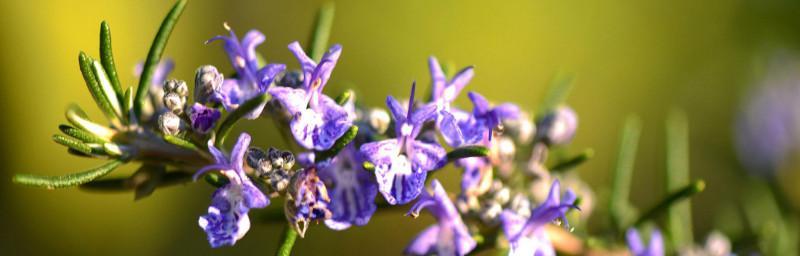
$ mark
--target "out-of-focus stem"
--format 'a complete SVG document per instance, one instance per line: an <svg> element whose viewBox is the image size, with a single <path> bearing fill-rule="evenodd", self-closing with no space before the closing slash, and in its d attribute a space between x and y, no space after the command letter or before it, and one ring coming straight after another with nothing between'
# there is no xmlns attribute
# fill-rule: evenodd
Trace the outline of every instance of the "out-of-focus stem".
<svg viewBox="0 0 800 256"><path fill-rule="evenodd" d="M283 236L280 241L279 247L276 253L277 256L287 256L291 255L291 252L297 237L297 232L287 223L284 228Z"/></svg>

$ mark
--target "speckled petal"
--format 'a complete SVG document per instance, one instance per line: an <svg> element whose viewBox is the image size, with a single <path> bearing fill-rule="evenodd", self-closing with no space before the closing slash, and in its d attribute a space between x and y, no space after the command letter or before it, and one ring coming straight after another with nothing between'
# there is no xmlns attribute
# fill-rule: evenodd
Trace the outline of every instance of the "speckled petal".
<svg viewBox="0 0 800 256"><path fill-rule="evenodd" d="M412 166L415 171L421 171L425 172L441 168L446 162L446 150L437 144L429 143L414 140L410 141L412 149L408 152L411 156Z"/></svg>
<svg viewBox="0 0 800 256"><path fill-rule="evenodd" d="M273 86L267 90L274 99L278 100L289 113L290 115L294 115L308 108L308 104L309 98L305 90L301 89L296 89L287 87Z"/></svg>

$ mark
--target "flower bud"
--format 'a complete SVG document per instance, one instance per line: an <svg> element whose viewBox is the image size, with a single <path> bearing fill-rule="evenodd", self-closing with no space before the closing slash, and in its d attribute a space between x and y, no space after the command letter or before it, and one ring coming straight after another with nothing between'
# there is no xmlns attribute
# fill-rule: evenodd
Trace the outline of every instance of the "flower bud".
<svg viewBox="0 0 800 256"><path fill-rule="evenodd" d="M490 201L483 206L480 211L479 216L484 223L492 224L497 223L499 215L501 214L503 210L502 205L496 202Z"/></svg>
<svg viewBox="0 0 800 256"><path fill-rule="evenodd" d="M188 88L185 81L173 79L171 79L166 81L163 88L165 93L175 92L176 93L180 96L184 97L188 96Z"/></svg>
<svg viewBox="0 0 800 256"><path fill-rule="evenodd" d="M284 163L285 162L281 151L277 149L270 147L268 150L267 155L268 153L268 158L272 166L272 169L283 169Z"/></svg>
<svg viewBox="0 0 800 256"><path fill-rule="evenodd" d="M204 104L208 102L214 98L215 93L219 92L221 87L224 80L224 75L218 72L217 68L208 64L197 69L195 79L195 87L194 98L195 102L203 103Z"/></svg>
<svg viewBox="0 0 800 256"><path fill-rule="evenodd" d="M565 106L561 106L541 119L537 124L538 131L537 132L537 138L543 141L549 145L561 145L569 143L575 135L578 124L577 114L569 107Z"/></svg>
<svg viewBox="0 0 800 256"><path fill-rule="evenodd" d="M267 178L266 183L270 185L270 189L274 192L282 193L286 190L289 184L291 178L291 174L285 170L276 169L269 173Z"/></svg>
<svg viewBox="0 0 800 256"><path fill-rule="evenodd" d="M371 128L372 128L379 134L385 133L388 128L391 121L391 118L386 110L376 108L369 111L368 118L369 123Z"/></svg>
<svg viewBox="0 0 800 256"><path fill-rule="evenodd" d="M283 164L281 165L281 169L286 171L291 170L291 169L295 163L295 161L296 161L294 156L291 152L285 151L283 153L282 151L281 157L283 160Z"/></svg>
<svg viewBox="0 0 800 256"><path fill-rule="evenodd" d="M250 147L246 154L246 162L249 167L255 170L256 176L262 178L266 178L272 170L272 166L267 156L267 153L261 149L256 147Z"/></svg>
<svg viewBox="0 0 800 256"><path fill-rule="evenodd" d="M159 117L158 122L158 126L161 132L166 135L176 135L181 132L183 124L181 118L173 112L163 112Z"/></svg>
<svg viewBox="0 0 800 256"><path fill-rule="evenodd" d="M275 79L277 85L285 87L296 88L300 88L303 83L303 73L298 70L293 70L287 71L281 73L278 78Z"/></svg>
<svg viewBox="0 0 800 256"><path fill-rule="evenodd" d="M514 138L522 144L527 144L531 142L536 132L536 128L534 124L529 117L527 113L522 112L519 118L511 119L504 119L503 122L505 128L507 132L506 133Z"/></svg>
<svg viewBox="0 0 800 256"><path fill-rule="evenodd" d="M508 208L520 216L527 218L531 215L531 204L529 199L522 193L516 193L512 198L509 204Z"/></svg>
<svg viewBox="0 0 800 256"><path fill-rule="evenodd" d="M170 111L176 114L181 114L183 111L184 106L186 102L186 97L182 96L175 92L169 92L164 95L163 100L164 106Z"/></svg>

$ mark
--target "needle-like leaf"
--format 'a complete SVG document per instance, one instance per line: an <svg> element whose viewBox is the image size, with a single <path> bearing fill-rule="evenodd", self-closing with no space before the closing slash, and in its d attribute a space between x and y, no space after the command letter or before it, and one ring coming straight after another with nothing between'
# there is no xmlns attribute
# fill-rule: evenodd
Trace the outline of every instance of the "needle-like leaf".
<svg viewBox="0 0 800 256"><path fill-rule="evenodd" d="M335 8L333 2L328 2L321 7L317 15L315 25L312 33L308 51L310 54L309 56L314 60L319 61L327 50L326 48L328 43L333 22Z"/></svg>
<svg viewBox="0 0 800 256"><path fill-rule="evenodd" d="M112 45L110 27L106 21L102 21L100 29L100 53L102 65L104 68L107 74L117 98L118 103L119 102L123 101L123 92L116 68L112 50Z"/></svg>
<svg viewBox="0 0 800 256"><path fill-rule="evenodd" d="M164 19L152 43L143 67L138 85L134 102L134 111L136 118L140 119L145 99L149 91L150 82L157 66L160 61L170 35L184 9L187 2L186 0L178 0Z"/></svg>
<svg viewBox="0 0 800 256"><path fill-rule="evenodd" d="M14 183L37 187L40 187L50 189L62 188L75 186L89 182L95 179L106 175L123 163L123 160L113 160L98 167L82 172L59 176L44 176L29 174L15 174L12 180Z"/></svg>

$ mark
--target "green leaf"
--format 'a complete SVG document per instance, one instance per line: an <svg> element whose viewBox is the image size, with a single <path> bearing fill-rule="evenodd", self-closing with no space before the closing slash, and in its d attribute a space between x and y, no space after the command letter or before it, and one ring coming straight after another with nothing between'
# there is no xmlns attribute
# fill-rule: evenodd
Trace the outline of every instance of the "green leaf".
<svg viewBox="0 0 800 256"><path fill-rule="evenodd" d="M101 63L96 60L92 60L92 69L95 77L105 97L113 109L115 114L116 118L122 119L123 115L122 108L122 104L116 94L107 74L104 69Z"/></svg>
<svg viewBox="0 0 800 256"><path fill-rule="evenodd" d="M609 213L611 218L611 222L618 231L622 231L624 227L626 227L633 217L633 210L629 203L629 196L637 147L641 129L641 125L637 116L629 116L626 121L622 131L618 155L615 169L613 174L612 187L609 204Z"/></svg>
<svg viewBox="0 0 800 256"><path fill-rule="evenodd" d="M337 104L342 106L348 102L352 96L353 95L353 91L351 90L346 90L335 99L335 101Z"/></svg>
<svg viewBox="0 0 800 256"><path fill-rule="evenodd" d="M555 173L564 172L571 170L587 161L593 157L594 153L593 149L587 149L580 154L568 159L558 163L550 168L550 171Z"/></svg>
<svg viewBox="0 0 800 256"><path fill-rule="evenodd" d="M460 147L448 152L446 156L448 161L454 161L462 158L475 157L481 157L488 156L489 153L489 149L483 146L466 146L464 147Z"/></svg>
<svg viewBox="0 0 800 256"><path fill-rule="evenodd" d="M539 116L543 116L557 108L561 104L565 101L571 90L574 78L574 75L568 74L557 74L552 80L550 84L549 89L539 108Z"/></svg>
<svg viewBox="0 0 800 256"><path fill-rule="evenodd" d="M150 82L157 66L160 61L170 35L185 7L187 2L186 0L178 0L164 19L152 43L143 67L138 85L134 102L134 110L135 116L139 119L141 118L142 110L147 95L149 91Z"/></svg>
<svg viewBox="0 0 800 256"><path fill-rule="evenodd" d="M93 153L92 148L88 145L76 139L57 134L53 135L52 139L57 143L85 154L90 155Z"/></svg>
<svg viewBox="0 0 800 256"><path fill-rule="evenodd" d="M129 124L135 124L137 120L133 117L131 111L132 113L133 99L133 93L132 88L134 87L130 87L126 89L124 94L122 104L123 102L123 107L124 115Z"/></svg>
<svg viewBox="0 0 800 256"><path fill-rule="evenodd" d="M79 128L106 141L110 141L113 136L116 135L116 131L104 126L100 125L89 120L85 113L78 105L72 104L67 108L65 115L68 121L72 124Z"/></svg>
<svg viewBox="0 0 800 256"><path fill-rule="evenodd" d="M667 192L677 190L689 184L689 127L687 118L684 112L678 110L674 110L669 113L666 123L667 151L666 162L666 184ZM679 203L670 208L667 217L667 225L674 248L683 248L693 244L692 223L690 203L688 201Z"/></svg>
<svg viewBox="0 0 800 256"><path fill-rule="evenodd" d="M89 90L93 98L104 115L113 123L119 123L119 116L117 115L119 107L110 101L108 95L104 89L103 85L99 82L94 63L95 61L83 52L80 52L78 60L81 72Z"/></svg>
<svg viewBox="0 0 800 256"><path fill-rule="evenodd" d="M321 7L317 15L308 51L310 57L314 60L319 61L327 50L327 47L333 22L335 8L333 2L327 2Z"/></svg>
<svg viewBox="0 0 800 256"><path fill-rule="evenodd" d="M164 140L172 144L186 149L193 150L198 150L198 147L193 143L180 137L172 135L164 135Z"/></svg>
<svg viewBox="0 0 800 256"><path fill-rule="evenodd" d="M112 50L111 35L110 28L106 21L102 21L100 29L100 53L102 65L106 72L110 81L118 102L122 102L124 100L123 96L123 92L116 68Z"/></svg>
<svg viewBox="0 0 800 256"><path fill-rule="evenodd" d="M217 147L222 146L228 134L236 123L243 117L254 109L266 103L270 98L268 94L265 93L260 95L256 96L242 104L236 109L228 114L220 125L218 129L216 134L217 138L215 144Z"/></svg>
<svg viewBox="0 0 800 256"><path fill-rule="evenodd" d="M298 234L296 230L292 228L290 224L288 224L284 227L284 231L279 244L279 247L276 253L276 256L290 256Z"/></svg>
<svg viewBox="0 0 800 256"><path fill-rule="evenodd" d="M646 222L654 219L663 213L667 212L671 207L685 199L687 199L696 194L703 191L705 188L705 182L702 180L699 180L687 185L680 189L673 192L666 197L661 200L658 204L651 208L642 215L637 219L634 225L636 226L640 226Z"/></svg>
<svg viewBox="0 0 800 256"><path fill-rule="evenodd" d="M356 137L358 130L358 126L352 125L335 143L331 148L325 151L320 152L316 152L315 161L317 163L323 162L335 156L347 145Z"/></svg>
<svg viewBox="0 0 800 256"><path fill-rule="evenodd" d="M113 160L101 166L82 172L70 174L62 176L44 176L29 174L17 174L11 179L15 183L25 185L50 189L62 188L75 186L86 183L108 174L124 162L120 160Z"/></svg>
<svg viewBox="0 0 800 256"><path fill-rule="evenodd" d="M103 143L107 142L107 141L81 129L76 128L68 125L63 124L59 126L59 130L61 130L64 134L68 135L85 143Z"/></svg>

